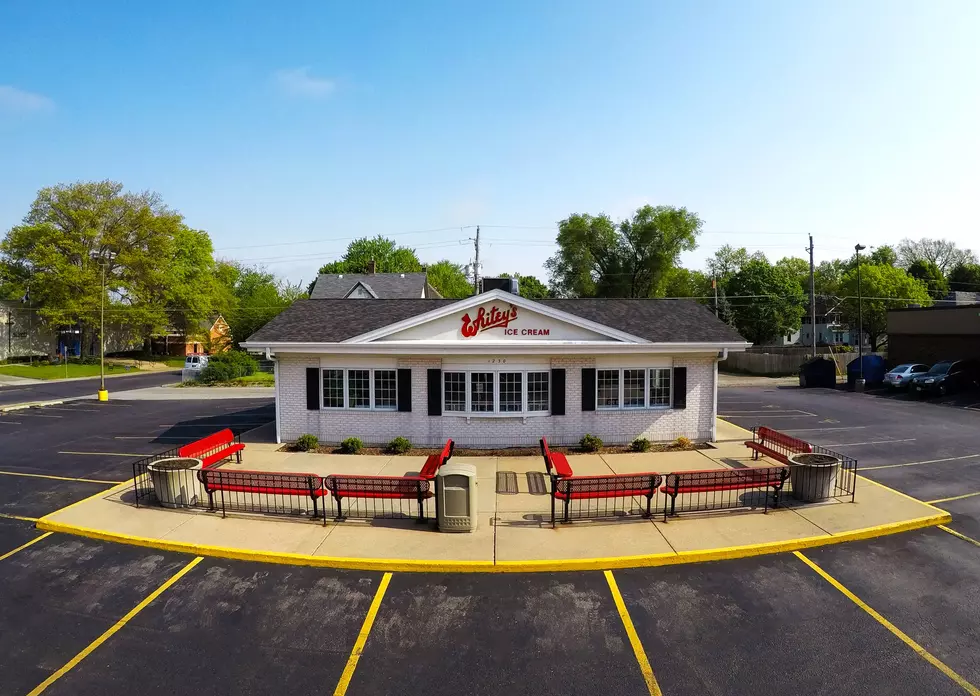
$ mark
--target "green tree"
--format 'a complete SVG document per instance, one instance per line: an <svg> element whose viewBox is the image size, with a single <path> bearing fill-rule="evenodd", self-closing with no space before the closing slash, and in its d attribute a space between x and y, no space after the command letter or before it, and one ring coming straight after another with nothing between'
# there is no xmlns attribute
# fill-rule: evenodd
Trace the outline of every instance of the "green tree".
<svg viewBox="0 0 980 696"><path fill-rule="evenodd" d="M731 310L735 326L746 339L754 343L764 343L799 329L804 308L805 298L797 280L786 268L771 264L761 259L750 259L727 283L727 298L732 304Z"/></svg>
<svg viewBox="0 0 980 696"><path fill-rule="evenodd" d="M942 299L948 293L949 287L947 280L937 265L933 262L920 259L911 264L907 270L908 275L921 281L929 290L931 296L936 299Z"/></svg>
<svg viewBox="0 0 980 696"><path fill-rule="evenodd" d="M909 275L903 269L887 265L869 265L861 263L861 292L862 326L873 351L878 350L887 334L887 310L905 307L912 302L927 306L933 303L925 284ZM852 334L857 335L858 319L858 298L857 267L848 270L842 280L841 291L846 298L842 306L844 319L852 329Z"/></svg>
<svg viewBox="0 0 980 696"><path fill-rule="evenodd" d="M237 262L223 261L218 263L216 271L220 300L215 308L224 316L230 328L235 348L298 299L307 296L298 285L293 285L278 279L271 273L261 268L247 266Z"/></svg>
<svg viewBox="0 0 980 696"><path fill-rule="evenodd" d="M662 282L664 275L675 265L681 252L694 249L703 223L697 215L682 208L646 205L638 209L632 218L615 223L606 215L575 214L560 222L557 242L560 250L544 264L549 272L552 290L555 295L566 297L651 297Z"/></svg>
<svg viewBox="0 0 980 696"><path fill-rule="evenodd" d="M81 344L83 352L96 352L100 311L103 295L102 275L104 266L106 282L106 320L140 334L161 330L178 317L183 324L199 321L207 312L212 286L208 284L177 287L185 281L204 278L212 269L210 241L205 233L187 229L180 214L166 207L157 193L127 193L119 182L105 181L68 184L41 189L22 223L10 229L0 246L7 282L7 292L23 293L29 285L31 302L48 325L78 325L82 331Z"/></svg>
<svg viewBox="0 0 980 696"><path fill-rule="evenodd" d="M467 277L462 266L447 260L443 260L426 267L427 281L443 298L457 299L469 297L473 294L473 285Z"/></svg>
<svg viewBox="0 0 980 696"><path fill-rule="evenodd" d="M898 265L898 256L896 251L889 245L880 245L873 250L869 256L870 263L874 265L889 265L893 266Z"/></svg>
<svg viewBox="0 0 980 696"><path fill-rule="evenodd" d="M499 277L508 278L516 278L518 281L518 288L520 296L533 300L538 299L546 299L552 296L548 287L542 282L534 276L517 274L502 273Z"/></svg>
<svg viewBox="0 0 980 696"><path fill-rule="evenodd" d="M980 264L974 263L961 263L954 267L950 273L948 278L948 282L951 290L955 291L980 293Z"/></svg>
<svg viewBox="0 0 980 696"><path fill-rule="evenodd" d="M376 273L411 273L424 271L423 265L412 248L398 246L395 241L379 235L373 238L365 237L350 242L342 259L325 264L319 269L318 274L369 273L372 260L375 265L374 269ZM311 293L316 279L308 285L307 293Z"/></svg>
<svg viewBox="0 0 980 696"><path fill-rule="evenodd" d="M709 277L717 279L722 285L730 278L737 273L751 260L765 260L765 256L760 252L756 252L750 255L745 247L735 248L727 244L717 250L706 262L707 273Z"/></svg>
<svg viewBox="0 0 980 696"><path fill-rule="evenodd" d="M670 269L665 276L660 289L657 293L658 297L676 298L689 297L697 298L703 304L713 304L713 291L710 278L703 272L678 266Z"/></svg>
<svg viewBox="0 0 980 696"><path fill-rule="evenodd" d="M775 267L783 270L797 281L800 287L801 291L808 295L809 291L809 262L799 257L784 257L775 263Z"/></svg>
<svg viewBox="0 0 980 696"><path fill-rule="evenodd" d="M842 279L850 266L848 261L839 259L824 261L818 264L815 268L814 278L815 290L816 295L820 296L829 297L839 295Z"/></svg>
<svg viewBox="0 0 980 696"><path fill-rule="evenodd" d="M917 261L923 260L933 262L944 275L960 264L977 263L977 257L971 250L958 248L954 242L940 239L926 239L914 240L906 238L902 240L897 249L899 264L904 268L909 268Z"/></svg>

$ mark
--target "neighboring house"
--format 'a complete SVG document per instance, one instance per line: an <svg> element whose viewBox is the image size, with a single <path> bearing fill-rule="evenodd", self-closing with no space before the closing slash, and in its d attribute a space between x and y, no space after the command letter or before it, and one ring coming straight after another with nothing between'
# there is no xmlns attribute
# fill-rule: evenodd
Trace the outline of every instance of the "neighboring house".
<svg viewBox="0 0 980 696"><path fill-rule="evenodd" d="M426 273L412 273L322 274L318 276L310 295L310 299L440 299L441 295L428 283Z"/></svg>
<svg viewBox="0 0 980 696"><path fill-rule="evenodd" d="M845 345L851 343L849 329L842 321L841 314L842 300L835 298L826 299L819 298L815 301L816 317L816 324L811 329L811 316L808 308L803 320L801 329L798 333L798 338L795 342L804 345L811 345L814 332L816 336L817 345Z"/></svg>
<svg viewBox="0 0 980 696"><path fill-rule="evenodd" d="M718 359L733 351L744 351L749 345L706 307L687 300L593 298L530 300L499 289L462 299L375 299L367 312L360 304L338 299L300 299L241 344L246 350L262 352L275 362L277 439L289 442L308 432L330 443L357 436L366 444L384 445L399 435L422 447L454 439L458 445L472 447L535 447L543 435L556 444L573 445L589 432L609 443L628 443L638 437L669 442L682 435L698 442L714 439Z"/></svg>
<svg viewBox="0 0 980 696"><path fill-rule="evenodd" d="M58 355L79 356L83 347L81 343L81 332L77 325L60 327L56 330L41 320L36 308L29 308L18 301L0 301L0 360L32 357L53 358ZM106 323L106 353L119 352L138 348L142 340L134 335L129 329L111 322ZM97 333L89 333L86 337L86 355L98 355L99 351Z"/></svg>
<svg viewBox="0 0 980 696"><path fill-rule="evenodd" d="M190 335L172 329L166 333L155 335L150 339L150 348L152 353L167 355L184 355L222 352L230 349L232 344L232 338L229 325L221 315L215 315L199 322L197 333Z"/></svg>
<svg viewBox="0 0 980 696"><path fill-rule="evenodd" d="M956 306L980 304L980 292L956 291L951 291L941 300L936 300L936 305L947 306L951 305Z"/></svg>

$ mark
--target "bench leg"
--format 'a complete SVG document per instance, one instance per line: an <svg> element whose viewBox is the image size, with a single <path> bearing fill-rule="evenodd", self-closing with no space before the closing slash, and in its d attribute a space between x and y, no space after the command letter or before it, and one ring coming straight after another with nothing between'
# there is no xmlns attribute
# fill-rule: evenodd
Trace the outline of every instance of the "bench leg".
<svg viewBox="0 0 980 696"><path fill-rule="evenodd" d="M782 488L782 484L773 486L774 499L773 500L773 507L778 509L779 500L779 496Z"/></svg>
<svg viewBox="0 0 980 696"><path fill-rule="evenodd" d="M236 452L236 460L238 464L241 464L242 458L241 454L241 450L240 450Z"/></svg>
<svg viewBox="0 0 980 696"><path fill-rule="evenodd" d="M338 521L343 521L344 517L342 513L342 498L336 494L333 496L337 504L337 515L335 519Z"/></svg>
<svg viewBox="0 0 980 696"><path fill-rule="evenodd" d="M213 491L207 491L207 493L209 500L209 508L210 512L215 510L213 495Z"/></svg>
<svg viewBox="0 0 980 696"><path fill-rule="evenodd" d="M644 517L649 518L651 515L651 511L652 501L654 493L652 491L647 497L646 513L645 513Z"/></svg>
<svg viewBox="0 0 980 696"><path fill-rule="evenodd" d="M555 502L554 489L551 495L551 518L552 528L555 529L556 525L556 517Z"/></svg>
<svg viewBox="0 0 980 696"><path fill-rule="evenodd" d="M424 499L420 490L417 496L418 512L417 523L421 524L425 522L424 509Z"/></svg>
<svg viewBox="0 0 980 696"><path fill-rule="evenodd" d="M564 506L563 523L568 523L570 520L569 511L570 513L570 506L571 496L569 495L564 501Z"/></svg>

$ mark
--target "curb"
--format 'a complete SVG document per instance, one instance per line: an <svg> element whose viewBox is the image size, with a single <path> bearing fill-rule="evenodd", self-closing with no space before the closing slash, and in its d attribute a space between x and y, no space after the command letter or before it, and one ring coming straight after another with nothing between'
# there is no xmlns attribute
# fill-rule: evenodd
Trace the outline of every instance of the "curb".
<svg viewBox="0 0 980 696"><path fill-rule="evenodd" d="M267 552L163 540L111 532L58 522L43 517L35 525L39 530L63 533L95 539L161 550L246 561L340 569L398 572L487 573L513 573L602 570L664 566L735 559L786 552L867 539L949 523L953 520L947 511L935 515L854 530L831 536L809 537L791 540L686 552L594 558L522 561L439 561L316 556L303 554Z"/></svg>
<svg viewBox="0 0 980 696"><path fill-rule="evenodd" d="M60 405L66 402L63 398L58 400L42 401L25 402L0 406L0 413L22 410L30 408L38 408L48 406Z"/></svg>

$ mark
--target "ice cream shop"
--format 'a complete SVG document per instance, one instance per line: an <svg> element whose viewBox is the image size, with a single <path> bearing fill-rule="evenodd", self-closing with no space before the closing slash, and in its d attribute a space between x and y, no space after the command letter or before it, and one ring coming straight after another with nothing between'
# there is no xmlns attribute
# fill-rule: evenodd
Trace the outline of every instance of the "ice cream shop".
<svg viewBox="0 0 980 696"><path fill-rule="evenodd" d="M249 338L244 347L274 360L276 372L276 420L278 440L288 443L309 432L328 444L356 436L366 444L383 445L400 436L419 446L438 445L451 437L459 446L497 448L535 445L543 435L555 444L572 444L588 432L608 443L627 443L641 436L657 443L683 436L699 442L713 439L717 404L717 363L731 351L743 351L749 344L706 308L692 301L652 299L562 299L530 300L499 289L462 299L313 299L298 301Z"/></svg>

